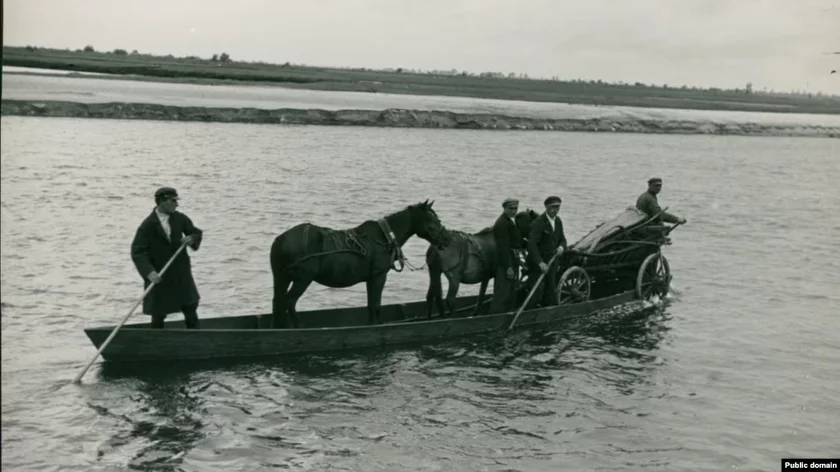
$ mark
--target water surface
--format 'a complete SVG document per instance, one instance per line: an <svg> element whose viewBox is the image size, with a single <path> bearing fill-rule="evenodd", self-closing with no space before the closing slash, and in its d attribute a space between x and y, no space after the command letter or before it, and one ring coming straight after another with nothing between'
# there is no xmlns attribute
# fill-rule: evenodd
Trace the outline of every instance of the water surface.
<svg viewBox="0 0 840 472"><path fill-rule="evenodd" d="M840 351L837 345L840 262L830 254L840 238L838 141L815 139L345 128L3 117L2 122L2 465L5 470L363 470L456 471L657 470L666 471L777 470L781 458L836 456ZM142 284L129 259L129 244L137 226L152 209L154 189L164 184L179 188L183 209L206 234L200 251L193 254L194 272L202 298L200 317L269 312L271 304L270 243L279 232L306 220L342 229L430 198L446 226L472 232L493 224L505 196L518 196L524 206L539 207L547 194L563 197L562 219L572 241L633 203L654 173L665 180L661 203L689 219L666 250L681 295L658 305L509 336L488 336L407 349L372 350L341 356L309 356L242 362L176 364L151 368L92 368L81 386L67 385L95 351L81 330L87 326L117 323L142 293ZM412 301L425 297L427 273L408 271L390 276L383 302ZM363 287L341 290L313 286L300 303L301 309L364 304ZM426 244L412 239L405 248L411 262L421 266ZM462 287L462 294L477 293L477 287Z"/></svg>

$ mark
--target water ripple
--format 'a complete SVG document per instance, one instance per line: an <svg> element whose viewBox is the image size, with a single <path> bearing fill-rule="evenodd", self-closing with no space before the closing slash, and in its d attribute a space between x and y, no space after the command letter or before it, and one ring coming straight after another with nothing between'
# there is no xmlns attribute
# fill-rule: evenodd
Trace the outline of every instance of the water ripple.
<svg viewBox="0 0 840 472"><path fill-rule="evenodd" d="M825 255L839 236L834 184L839 178L834 140L473 132L188 124L4 117L2 121L2 467L23 470L442 470L768 470L778 467L778 456L829 456L838 430L829 419L840 415L835 398L840 352L831 335L840 329L837 312L840 263ZM173 363L162 366L96 366L82 386L66 385L94 352L82 328L117 322L142 293L141 279L130 263L128 246L138 223L152 210L151 194L158 185L174 185L182 194L182 209L206 232L202 250L193 253L194 273L202 296L201 317L270 311L271 276L267 258L271 242L278 233L304 220L344 228L430 197L446 226L474 232L493 223L502 196L518 195L523 206L540 209L544 195L560 193L567 236L573 241L633 202L652 172L667 180L661 201L689 219L666 250L680 293L658 303L640 304L530 332L485 336L418 347L252 361ZM384 303L423 299L428 281L425 271L389 275ZM301 309L365 304L364 288L333 290L313 286L300 303ZM414 239L403 248L411 261L423 261L426 244ZM462 294L477 294L477 287L461 286ZM198 169L190 154L202 156Z"/></svg>

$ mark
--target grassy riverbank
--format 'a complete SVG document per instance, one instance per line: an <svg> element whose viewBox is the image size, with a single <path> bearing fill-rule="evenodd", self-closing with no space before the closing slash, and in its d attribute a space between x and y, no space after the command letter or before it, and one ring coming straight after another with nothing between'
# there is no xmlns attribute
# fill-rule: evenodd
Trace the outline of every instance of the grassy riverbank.
<svg viewBox="0 0 840 472"><path fill-rule="evenodd" d="M10 66L136 76L131 79L212 84L226 83L270 85L315 90L449 96L609 106L621 106L736 111L754 111L795 113L840 114L840 97L816 96L708 89L601 83L596 82L545 80L518 78L484 77L470 74L422 73L360 69L344 69L202 59L144 55L120 51L105 53L25 47L3 47L3 65Z"/></svg>
<svg viewBox="0 0 840 472"><path fill-rule="evenodd" d="M643 120L633 118L563 119L514 117L491 114L399 109L371 110L260 109L252 108L185 107L143 103L84 103L57 101L4 100L0 112L4 116L22 116L109 119L130 119L198 122L249 123L288 125L310 125L495 130L528 130L632 133L761 136L840 137L840 127L789 124L719 123L667 119Z"/></svg>

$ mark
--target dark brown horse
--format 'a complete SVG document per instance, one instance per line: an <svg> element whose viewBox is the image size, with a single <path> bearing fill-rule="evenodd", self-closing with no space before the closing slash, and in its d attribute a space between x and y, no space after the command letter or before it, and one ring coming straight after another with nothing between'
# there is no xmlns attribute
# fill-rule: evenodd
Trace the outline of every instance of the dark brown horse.
<svg viewBox="0 0 840 472"><path fill-rule="evenodd" d="M379 323L379 313L382 292L390 269L402 271L405 261L401 248L413 234L442 247L447 233L428 201L413 205L376 221L369 220L352 229L336 230L307 223L297 225L275 238L269 255L274 282L273 313L274 328L289 327L289 320L295 329L300 326L296 311L296 303L313 281L325 286L335 288L347 288L366 281L370 324Z"/></svg>
<svg viewBox="0 0 840 472"><path fill-rule="evenodd" d="M434 305L442 316L445 312L451 317L454 313L452 305L462 283L470 285L477 283L481 284L476 307L471 314L476 315L483 301L488 284L495 276L497 263L496 250L496 243L492 228L485 228L477 233L471 234L452 230L448 231L450 236L445 248L430 246L426 253L430 282L427 294L427 317L431 318ZM522 247L525 248L524 239L530 231L530 223L540 215L536 212L529 209L517 214L514 220L523 238ZM445 302L442 296L441 273L448 279L448 290Z"/></svg>

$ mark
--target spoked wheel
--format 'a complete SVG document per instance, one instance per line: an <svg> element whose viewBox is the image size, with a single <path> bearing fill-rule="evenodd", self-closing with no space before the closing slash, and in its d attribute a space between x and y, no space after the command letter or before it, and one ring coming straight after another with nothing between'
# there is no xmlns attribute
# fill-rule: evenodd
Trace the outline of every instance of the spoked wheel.
<svg viewBox="0 0 840 472"><path fill-rule="evenodd" d="M591 292L591 282L587 273L583 268L576 266L572 266L563 273L557 285L557 296L559 305L578 303L584 302L589 300Z"/></svg>
<svg viewBox="0 0 840 472"><path fill-rule="evenodd" d="M660 299L665 297L669 292L671 277L670 269L667 259L659 253L655 253L648 256L643 262L638 273L636 285L637 296L641 299L648 300L657 295Z"/></svg>

